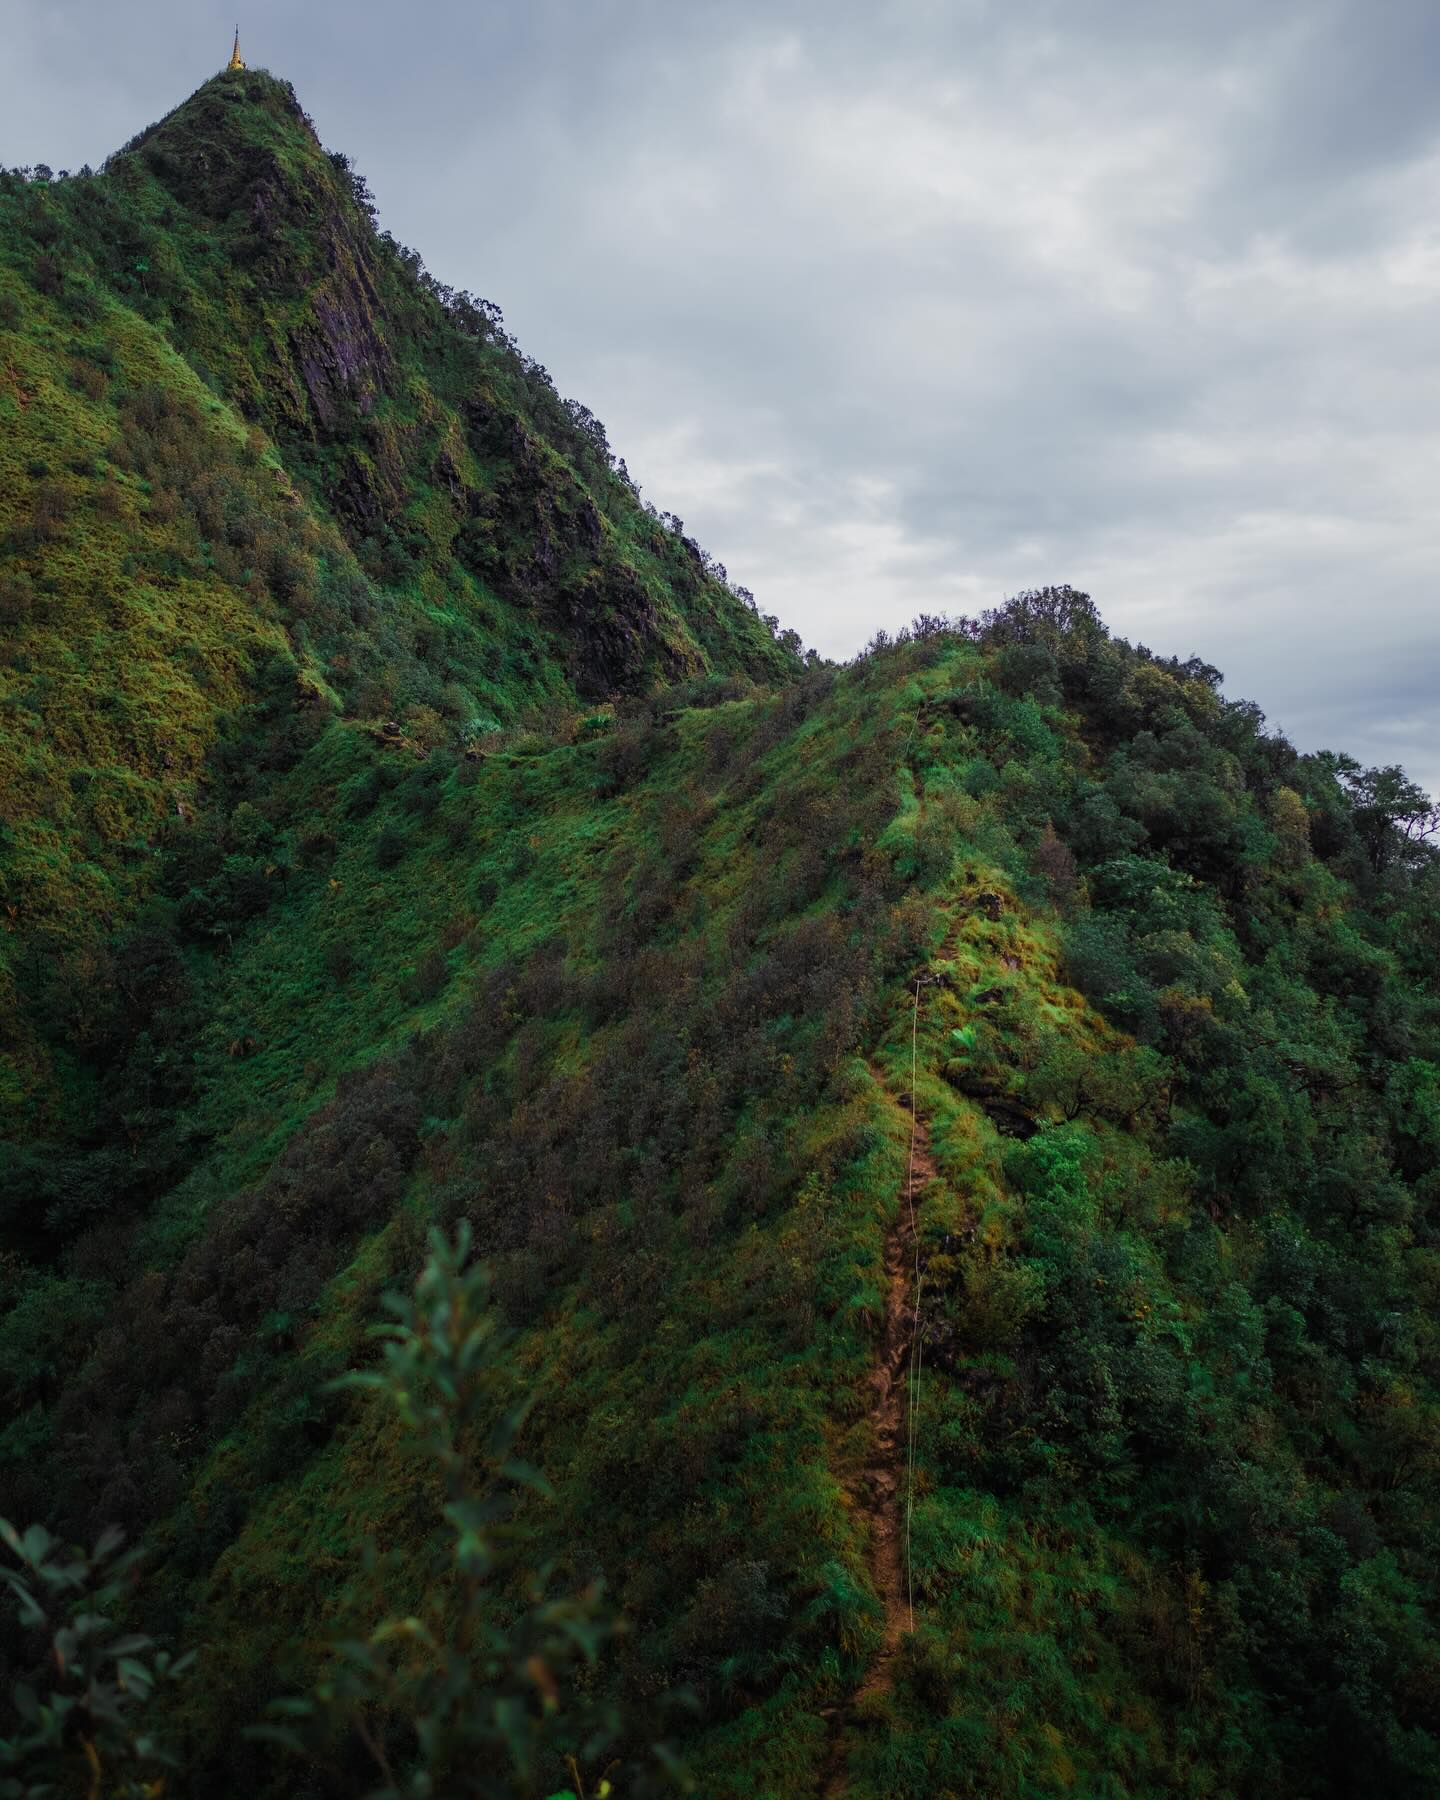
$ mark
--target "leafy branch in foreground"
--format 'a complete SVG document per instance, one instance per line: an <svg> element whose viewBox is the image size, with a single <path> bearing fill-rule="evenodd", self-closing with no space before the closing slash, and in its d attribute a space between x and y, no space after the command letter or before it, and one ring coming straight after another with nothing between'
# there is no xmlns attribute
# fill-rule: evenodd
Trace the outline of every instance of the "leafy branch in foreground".
<svg viewBox="0 0 1440 1800"><path fill-rule="evenodd" d="M41 1669L12 1690L19 1731L0 1737L0 1796L5 1800L41 1800L64 1794L84 1794L88 1800L153 1800L164 1791L164 1770L175 1762L139 1725L139 1716L156 1688L183 1675L194 1653L174 1660L145 1636L121 1631L109 1616L134 1582L139 1551L122 1552L123 1534L115 1526L103 1532L92 1551L65 1548L38 1524L22 1533L0 1518L0 1539L20 1564L0 1571L16 1602L21 1626L47 1640Z"/></svg>
<svg viewBox="0 0 1440 1800"><path fill-rule="evenodd" d="M431 1546L438 1579L425 1584L436 1597L424 1614L388 1618L362 1639L334 1642L330 1666L310 1695L278 1702L271 1712L286 1723L261 1728L262 1734L297 1751L320 1755L353 1732L381 1779L370 1800L534 1794L536 1778L563 1758L583 1794L579 1768L596 1764L617 1734L614 1713L566 1689L566 1675L577 1665L594 1665L602 1645L617 1631L595 1586L572 1598L547 1598L548 1571L520 1573L515 1502L525 1490L548 1492L542 1476L512 1453L530 1402L507 1397L510 1334L489 1304L490 1273L481 1265L468 1266L471 1233L463 1222L453 1245L437 1231L412 1294L384 1297L395 1322L373 1328L384 1341L380 1368L350 1374L335 1385L375 1392L391 1407L418 1457L439 1477L444 1509Z"/></svg>

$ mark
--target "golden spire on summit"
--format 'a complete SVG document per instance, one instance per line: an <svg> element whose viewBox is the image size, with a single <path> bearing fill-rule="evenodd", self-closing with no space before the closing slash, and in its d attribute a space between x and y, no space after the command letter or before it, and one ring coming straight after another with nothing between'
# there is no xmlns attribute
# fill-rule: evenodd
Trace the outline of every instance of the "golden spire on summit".
<svg viewBox="0 0 1440 1800"><path fill-rule="evenodd" d="M231 58L228 65L228 71L243 70L247 67L240 54L239 29L237 24L235 32L234 45Z"/></svg>

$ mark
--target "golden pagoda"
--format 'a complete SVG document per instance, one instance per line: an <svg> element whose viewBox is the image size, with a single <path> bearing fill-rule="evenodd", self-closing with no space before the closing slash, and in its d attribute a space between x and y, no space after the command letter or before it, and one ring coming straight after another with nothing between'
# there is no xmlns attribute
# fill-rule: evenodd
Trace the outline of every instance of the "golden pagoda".
<svg viewBox="0 0 1440 1800"><path fill-rule="evenodd" d="M227 67L229 71L242 71L247 67L240 54L238 24L235 32L234 45L231 58Z"/></svg>

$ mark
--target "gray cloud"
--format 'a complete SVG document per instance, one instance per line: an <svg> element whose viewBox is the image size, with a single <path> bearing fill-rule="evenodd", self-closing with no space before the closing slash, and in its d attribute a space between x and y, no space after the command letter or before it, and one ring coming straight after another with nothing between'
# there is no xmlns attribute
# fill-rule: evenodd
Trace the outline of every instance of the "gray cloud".
<svg viewBox="0 0 1440 1800"><path fill-rule="evenodd" d="M1430 599L1440 560L1432 500L1440 467L1440 381L1431 352L1440 295L1440 17L1431 0L1213 0L1205 7L1117 0L891 0L659 5L658 0L530 0L528 5L255 0L243 21L250 58L292 78L327 142L348 150L372 180L385 222L444 278L499 300L522 343L602 417L635 476L807 640L838 656L921 610L976 608L1026 585L1068 579L1091 590L1113 628L1166 652L1205 655L1300 744L1397 761L1440 788L1440 612ZM223 59L231 14L183 0L112 9L97 0L1 0L0 160L91 163L173 104Z"/></svg>

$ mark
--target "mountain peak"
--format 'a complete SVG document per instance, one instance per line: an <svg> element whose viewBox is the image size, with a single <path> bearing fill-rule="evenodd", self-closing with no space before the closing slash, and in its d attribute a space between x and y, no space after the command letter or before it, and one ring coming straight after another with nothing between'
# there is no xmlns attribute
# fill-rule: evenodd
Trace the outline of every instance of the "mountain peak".
<svg viewBox="0 0 1440 1800"><path fill-rule="evenodd" d="M173 111L126 144L106 166L123 175L127 163L137 161L189 210L214 221L222 219L241 206L258 182L280 176L288 183L314 177L326 162L316 133L291 84L264 71L243 66L213 75Z"/></svg>

